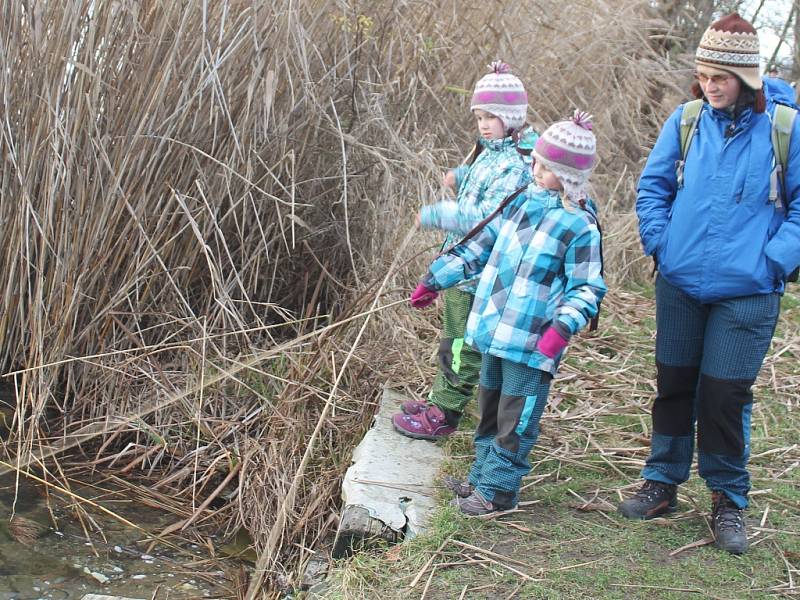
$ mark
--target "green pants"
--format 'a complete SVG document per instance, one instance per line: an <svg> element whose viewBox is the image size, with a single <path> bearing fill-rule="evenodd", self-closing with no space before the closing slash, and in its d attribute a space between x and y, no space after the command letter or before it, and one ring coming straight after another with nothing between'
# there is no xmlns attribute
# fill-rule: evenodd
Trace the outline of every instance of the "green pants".
<svg viewBox="0 0 800 600"><path fill-rule="evenodd" d="M452 287L444 292L443 332L439 348L439 368L428 398L429 402L442 409L451 425L456 425L467 404L473 396L479 381L482 355L477 351L463 342L467 321L474 298L472 294Z"/></svg>

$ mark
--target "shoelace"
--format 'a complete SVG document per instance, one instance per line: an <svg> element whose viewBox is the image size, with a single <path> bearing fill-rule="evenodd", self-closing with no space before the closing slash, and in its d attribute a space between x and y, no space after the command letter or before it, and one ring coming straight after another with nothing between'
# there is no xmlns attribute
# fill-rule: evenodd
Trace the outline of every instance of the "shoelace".
<svg viewBox="0 0 800 600"><path fill-rule="evenodd" d="M641 489L636 492L635 497L650 502L658 495L658 493L666 489L655 483L646 483Z"/></svg>
<svg viewBox="0 0 800 600"><path fill-rule="evenodd" d="M714 517L719 531L732 529L737 531L741 529L743 525L742 511L736 508L728 506L719 506Z"/></svg>

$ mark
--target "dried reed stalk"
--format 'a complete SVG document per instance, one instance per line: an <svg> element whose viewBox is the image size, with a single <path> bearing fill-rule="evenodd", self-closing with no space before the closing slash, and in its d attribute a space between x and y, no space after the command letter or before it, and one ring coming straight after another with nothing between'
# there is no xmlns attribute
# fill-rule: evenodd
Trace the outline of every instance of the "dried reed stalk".
<svg viewBox="0 0 800 600"><path fill-rule="evenodd" d="M529 85L532 120L539 128L579 107L594 113L601 158L594 189L606 223L608 277L614 282L641 276L647 269L640 256L631 208L639 161L680 90L680 80L647 36L665 25L653 20L647 1L569 2L567 21L564 2L515 3L411 2L195 0L67 0L60 2L0 0L3 29L0 33L0 194L0 273L0 360L14 390L17 410L5 452L17 469L71 447L94 453L93 463L152 484L140 497L173 510L185 524L232 533L244 525L269 555L266 589L291 585L295 567L328 530L350 449L371 418L376 392L389 374L418 394L430 380L430 356L437 327L428 318L398 308L375 314L346 368L360 320L382 281L381 306L403 299L430 254L391 269L402 234L420 203L437 199L442 168L458 163L474 135L466 93L489 61L502 56ZM616 393L631 374L622 363L617 380L595 383ZM435 244L439 236L427 235L420 248ZM280 512L288 493L293 494L290 510ZM630 467L607 457L623 473Z"/></svg>

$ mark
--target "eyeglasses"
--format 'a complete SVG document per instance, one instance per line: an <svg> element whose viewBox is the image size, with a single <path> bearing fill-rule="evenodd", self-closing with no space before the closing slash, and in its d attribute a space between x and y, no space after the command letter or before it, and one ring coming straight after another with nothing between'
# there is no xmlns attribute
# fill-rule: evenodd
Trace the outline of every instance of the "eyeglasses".
<svg viewBox="0 0 800 600"><path fill-rule="evenodd" d="M711 82L718 86L724 86L728 84L734 77L734 75L722 74L717 74L710 76L704 73L699 72L695 72L694 75L695 79L701 84L704 85Z"/></svg>

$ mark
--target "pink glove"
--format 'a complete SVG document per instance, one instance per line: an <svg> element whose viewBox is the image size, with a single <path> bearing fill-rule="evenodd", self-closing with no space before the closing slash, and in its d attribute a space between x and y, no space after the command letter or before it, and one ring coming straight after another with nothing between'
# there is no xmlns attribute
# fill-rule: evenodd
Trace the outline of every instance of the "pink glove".
<svg viewBox="0 0 800 600"><path fill-rule="evenodd" d="M412 307L419 309L427 307L435 300L439 293L427 287L424 284L420 283L411 295L410 300Z"/></svg>
<svg viewBox="0 0 800 600"><path fill-rule="evenodd" d="M537 349L547 357L553 359L567 346L569 340L564 338L555 327L550 326L546 331L537 344Z"/></svg>

